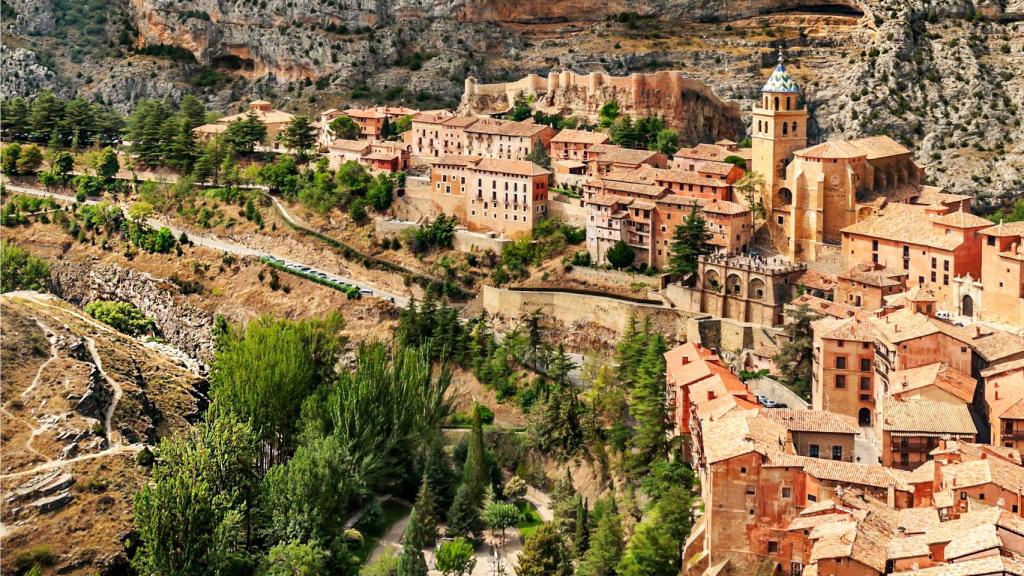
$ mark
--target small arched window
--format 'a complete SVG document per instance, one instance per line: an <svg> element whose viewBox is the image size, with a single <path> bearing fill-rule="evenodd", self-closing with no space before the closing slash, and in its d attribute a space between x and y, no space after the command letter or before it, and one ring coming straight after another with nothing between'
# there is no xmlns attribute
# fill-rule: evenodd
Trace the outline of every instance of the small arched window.
<svg viewBox="0 0 1024 576"><path fill-rule="evenodd" d="M780 108L780 100L778 96L774 97L774 110L779 110Z"/></svg>
<svg viewBox="0 0 1024 576"><path fill-rule="evenodd" d="M787 135L788 133L788 124L784 122L782 124L782 133L783 135Z"/></svg>
<svg viewBox="0 0 1024 576"><path fill-rule="evenodd" d="M792 97L788 96L786 98L786 110L791 110L791 98Z"/></svg>
<svg viewBox="0 0 1024 576"><path fill-rule="evenodd" d="M768 109L769 101L767 96L765 96L764 99L764 108Z"/></svg>
<svg viewBox="0 0 1024 576"><path fill-rule="evenodd" d="M796 121L794 121L793 123L792 121L792 126L791 130L794 136L797 135L798 131L797 126L798 126Z"/></svg>

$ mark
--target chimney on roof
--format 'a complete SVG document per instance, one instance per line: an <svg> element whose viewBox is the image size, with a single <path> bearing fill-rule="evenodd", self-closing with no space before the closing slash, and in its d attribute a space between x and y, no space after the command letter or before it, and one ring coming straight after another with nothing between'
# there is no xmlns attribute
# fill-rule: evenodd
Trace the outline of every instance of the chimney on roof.
<svg viewBox="0 0 1024 576"><path fill-rule="evenodd" d="M975 330L975 338L979 338L983 335L982 334L981 326L977 325L974 326Z"/></svg>
<svg viewBox="0 0 1024 576"><path fill-rule="evenodd" d="M947 542L940 542L938 543L932 543L928 545L929 549L930 555L933 561L940 562L944 562L945 560L944 554Z"/></svg>
<svg viewBox="0 0 1024 576"><path fill-rule="evenodd" d="M689 359L688 356L684 355L682 356L681 357L681 365L685 366L686 365L689 363Z"/></svg>
<svg viewBox="0 0 1024 576"><path fill-rule="evenodd" d="M886 497L887 505L890 509L896 509L895 500L895 487L891 485L887 487L887 493Z"/></svg>
<svg viewBox="0 0 1024 576"><path fill-rule="evenodd" d="M714 391L709 390L707 393L708 401L713 400L715 399L715 395Z"/></svg>

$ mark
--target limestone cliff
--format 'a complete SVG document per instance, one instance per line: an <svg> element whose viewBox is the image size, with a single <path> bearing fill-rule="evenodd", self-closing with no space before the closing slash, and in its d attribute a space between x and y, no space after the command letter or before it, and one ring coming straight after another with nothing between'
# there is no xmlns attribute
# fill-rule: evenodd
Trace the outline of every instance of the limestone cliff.
<svg viewBox="0 0 1024 576"><path fill-rule="evenodd" d="M1024 0L751 0L739 3L716 0L507 1L497 0L108 0L106 12L77 8L81 4L48 0L3 0L15 16L4 19L3 95L31 93L44 88L86 93L125 110L137 99L198 93L214 107L224 108L259 94L279 107L308 111L369 101L400 102L420 108L456 105L469 75L486 85L556 70L625 76L662 70L683 70L684 76L707 84L716 96L748 110L782 46L811 108L811 139L885 132L911 146L933 180L956 190L982 195L1024 192L1021 110L1024 101ZM693 113L707 121L701 132L715 135L714 125L732 122L712 108L701 107ZM564 90L559 103L590 108L591 97Z"/></svg>

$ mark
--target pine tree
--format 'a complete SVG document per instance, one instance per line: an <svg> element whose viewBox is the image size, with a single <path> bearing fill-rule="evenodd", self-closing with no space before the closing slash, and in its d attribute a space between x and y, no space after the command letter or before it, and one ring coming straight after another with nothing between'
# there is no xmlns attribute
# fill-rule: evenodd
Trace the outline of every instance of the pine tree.
<svg viewBox="0 0 1024 576"><path fill-rule="evenodd" d="M621 519L616 508L614 498L610 497L610 507L597 518L596 527L591 540L589 548L580 561L577 571L578 576L614 576L618 565L621 560L624 546Z"/></svg>
<svg viewBox="0 0 1024 576"><path fill-rule="evenodd" d="M413 507L410 513L404 536L405 542L417 549L423 549L434 545L437 537L436 524L430 519L428 514L421 513L418 501L417 505Z"/></svg>
<svg viewBox="0 0 1024 576"><path fill-rule="evenodd" d="M811 322L819 317L812 313L807 304L802 304L797 308L785 311L788 319L783 331L786 338L773 360L787 379L790 387L804 398L809 398L813 364L813 331Z"/></svg>
<svg viewBox="0 0 1024 576"><path fill-rule="evenodd" d="M462 480L464 485L468 488L474 506L480 506L489 478L484 443L481 417L478 405L474 405L472 425L466 460L464 464Z"/></svg>
<svg viewBox="0 0 1024 576"><path fill-rule="evenodd" d="M428 572L428 566L424 557L422 550L415 547L406 539L397 567L396 576L427 576Z"/></svg>
<svg viewBox="0 0 1024 576"><path fill-rule="evenodd" d="M201 125L205 122L205 110L201 101L193 95L187 95L181 100L179 112L185 126L190 130Z"/></svg>
<svg viewBox="0 0 1024 576"><path fill-rule="evenodd" d="M527 539L517 562L516 571L517 576L572 576L573 570L569 550L561 533L551 523L546 523L537 528L535 532Z"/></svg>
<svg viewBox="0 0 1024 576"><path fill-rule="evenodd" d="M430 446L425 466L424 476L435 499L439 520L441 513L446 513L450 507L454 498L455 488L454 475L450 460L444 449L441 437L437 436Z"/></svg>
<svg viewBox="0 0 1024 576"><path fill-rule="evenodd" d="M569 358L565 351L563 344L559 343L557 347L556 352L551 361L548 368L547 373L554 383L560 386L568 385L568 374L578 366Z"/></svg>
<svg viewBox="0 0 1024 576"><path fill-rule="evenodd" d="M654 335L649 341L640 365L636 381L631 396L630 411L635 421L634 434L631 440L635 465L644 468L653 460L663 455L667 448L666 434L668 423L668 419L665 396L666 390L664 375L665 368L663 355L666 348L661 335Z"/></svg>
<svg viewBox="0 0 1024 576"><path fill-rule="evenodd" d="M483 526L478 501L474 499L471 491L467 485L462 484L459 488L448 514L447 537L461 536L469 538L482 534Z"/></svg>
<svg viewBox="0 0 1024 576"><path fill-rule="evenodd" d="M698 267L698 260L700 256L712 253L712 245L709 243L713 236L707 229L706 221L697 211L697 207L693 206L692 210L685 218L683 224L675 227L670 254L670 268L673 273L679 275L696 274Z"/></svg>
<svg viewBox="0 0 1024 576"><path fill-rule="evenodd" d="M428 481L425 477L421 483L418 493L415 506L419 511L420 520L424 527L430 528L426 532L433 534L434 529L439 522L439 511L437 501Z"/></svg>
<svg viewBox="0 0 1024 576"><path fill-rule="evenodd" d="M554 487L550 494L553 517L552 523L563 537L572 537L576 531L576 518L578 502L578 495L573 482L569 468L567 466L564 476Z"/></svg>

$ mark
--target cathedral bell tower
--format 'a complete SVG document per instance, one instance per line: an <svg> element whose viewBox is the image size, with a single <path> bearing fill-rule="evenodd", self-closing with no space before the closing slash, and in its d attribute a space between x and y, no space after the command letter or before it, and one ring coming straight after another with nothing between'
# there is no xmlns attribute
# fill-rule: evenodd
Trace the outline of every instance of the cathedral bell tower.
<svg viewBox="0 0 1024 576"><path fill-rule="evenodd" d="M774 222L773 212L791 203L793 199L791 191L785 187L785 169L793 157L793 152L808 146L806 137L808 113L806 107L800 104L800 90L784 66L781 48L778 63L762 90L761 101L753 107L751 132L752 146L752 170L761 174L766 180L762 198L769 221Z"/></svg>

